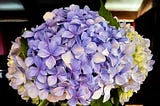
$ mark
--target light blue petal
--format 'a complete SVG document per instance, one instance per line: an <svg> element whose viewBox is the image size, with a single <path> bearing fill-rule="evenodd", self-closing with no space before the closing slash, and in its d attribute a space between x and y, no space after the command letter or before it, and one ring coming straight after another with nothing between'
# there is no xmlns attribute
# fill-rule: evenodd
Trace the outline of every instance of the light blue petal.
<svg viewBox="0 0 160 106"><path fill-rule="evenodd" d="M75 39L70 39L68 42L68 46L69 48L73 47L73 46L75 43Z"/></svg>
<svg viewBox="0 0 160 106"><path fill-rule="evenodd" d="M81 66L81 61L80 61L76 59L72 59L71 62L71 66L73 70L80 70Z"/></svg>
<svg viewBox="0 0 160 106"><path fill-rule="evenodd" d="M55 49L56 51L57 45L57 44L55 40L51 40L51 42L49 44L49 51L50 53L54 53Z"/></svg>
<svg viewBox="0 0 160 106"><path fill-rule="evenodd" d="M28 57L25 59L25 63L27 67L31 66L33 63L33 58L32 57Z"/></svg>
<svg viewBox="0 0 160 106"><path fill-rule="evenodd" d="M74 19L72 19L71 22L73 24L80 24L81 22L82 21L76 18Z"/></svg>
<svg viewBox="0 0 160 106"><path fill-rule="evenodd" d="M34 35L34 33L30 31L25 31L22 36L22 37L27 38L33 37Z"/></svg>
<svg viewBox="0 0 160 106"><path fill-rule="evenodd" d="M73 97L73 98L68 100L68 104L71 106L76 106L76 105L78 101L77 99Z"/></svg>
<svg viewBox="0 0 160 106"><path fill-rule="evenodd" d="M98 52L92 56L94 57L92 58L95 63L99 63L107 61L106 60L106 58L102 53Z"/></svg>
<svg viewBox="0 0 160 106"><path fill-rule="evenodd" d="M97 37L99 39L104 42L106 42L109 36L109 33L105 31L102 31L102 33L101 31Z"/></svg>
<svg viewBox="0 0 160 106"><path fill-rule="evenodd" d="M47 77L44 75L39 74L37 77L37 80L42 83L46 83Z"/></svg>
<svg viewBox="0 0 160 106"><path fill-rule="evenodd" d="M92 72L92 70L91 65L87 64L84 64L81 66L84 74L91 74Z"/></svg>
<svg viewBox="0 0 160 106"><path fill-rule="evenodd" d="M69 25L68 28L69 31L75 34L77 33L77 25ZM80 24L80 23L79 22L79 24Z"/></svg>
<svg viewBox="0 0 160 106"><path fill-rule="evenodd" d="M83 106L87 106L91 103L81 98L79 100L81 104L85 105Z"/></svg>
<svg viewBox="0 0 160 106"><path fill-rule="evenodd" d="M41 49L39 50L44 49L48 48L48 46L47 42L43 41L40 41L38 45L38 49Z"/></svg>
<svg viewBox="0 0 160 106"><path fill-rule="evenodd" d="M84 49L82 46L78 45L75 44L73 48L72 49L73 54L74 52L75 58L79 59L80 57L81 56L85 54Z"/></svg>
<svg viewBox="0 0 160 106"><path fill-rule="evenodd" d="M119 85L123 85L128 82L129 79L127 74L123 74L121 75L117 75L115 78L115 83Z"/></svg>
<svg viewBox="0 0 160 106"><path fill-rule="evenodd" d="M37 72L38 74L38 69L35 67L31 67L26 71L28 72L26 72L28 77L31 78L35 76L36 76Z"/></svg>
<svg viewBox="0 0 160 106"><path fill-rule="evenodd" d="M109 55L108 58L110 59L110 63L112 67L115 67L118 63L118 57L114 57L116 56Z"/></svg>
<svg viewBox="0 0 160 106"><path fill-rule="evenodd" d="M57 82L57 76L55 75L51 75L53 76L48 76L47 81L48 85L51 86L55 85Z"/></svg>
<svg viewBox="0 0 160 106"><path fill-rule="evenodd" d="M65 31L62 33L62 37L67 38L71 38L75 35L69 31Z"/></svg>
<svg viewBox="0 0 160 106"><path fill-rule="evenodd" d="M92 53L96 52L97 48L97 46L95 42L91 42L86 46L85 51L85 52L89 54Z"/></svg>
<svg viewBox="0 0 160 106"><path fill-rule="evenodd" d="M43 49L42 49L40 50L39 50L37 55L43 58L45 58L49 56L50 54L47 50Z"/></svg>
<svg viewBox="0 0 160 106"><path fill-rule="evenodd" d="M58 45L53 54L54 56L58 56L64 53L65 51L65 49L63 47L59 46Z"/></svg>
<svg viewBox="0 0 160 106"><path fill-rule="evenodd" d="M72 4L69 6L70 11L78 11L80 8L78 5Z"/></svg>
<svg viewBox="0 0 160 106"><path fill-rule="evenodd" d="M56 61L54 57L52 56L50 56L50 57L46 59L45 63L48 68L48 69L52 69L56 64Z"/></svg>
<svg viewBox="0 0 160 106"><path fill-rule="evenodd" d="M46 84L41 83L37 80L35 80L35 84L38 89L45 89L47 87Z"/></svg>

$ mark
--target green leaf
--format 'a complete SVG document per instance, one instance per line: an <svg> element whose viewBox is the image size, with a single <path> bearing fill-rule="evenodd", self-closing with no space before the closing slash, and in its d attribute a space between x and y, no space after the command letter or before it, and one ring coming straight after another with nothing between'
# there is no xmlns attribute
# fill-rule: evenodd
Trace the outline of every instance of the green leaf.
<svg viewBox="0 0 160 106"><path fill-rule="evenodd" d="M112 104L110 100L107 101L103 103L103 97L100 98L100 99L92 101L91 104L91 106L112 106Z"/></svg>
<svg viewBox="0 0 160 106"><path fill-rule="evenodd" d="M113 97L114 105L115 106L119 106L119 97L117 89L114 93Z"/></svg>
<svg viewBox="0 0 160 106"><path fill-rule="evenodd" d="M119 106L120 102L119 101L119 95L121 94L122 90L121 88L115 88L117 89L112 89L111 93L113 100L113 106Z"/></svg>
<svg viewBox="0 0 160 106"><path fill-rule="evenodd" d="M46 100L42 100L38 106L47 106L49 102L45 99Z"/></svg>
<svg viewBox="0 0 160 106"><path fill-rule="evenodd" d="M24 59L27 57L27 53L28 47L27 39L21 38L21 45L20 52L19 56Z"/></svg>
<svg viewBox="0 0 160 106"><path fill-rule="evenodd" d="M106 102L101 105L103 106L112 106L112 103L110 101L106 101Z"/></svg>
<svg viewBox="0 0 160 106"><path fill-rule="evenodd" d="M98 12L100 16L101 16L107 21L111 24L109 25L116 26L114 27L119 28L120 27L119 22L116 22L118 21L114 18L113 17L111 12L105 8L105 6L102 0L100 0L100 8Z"/></svg>

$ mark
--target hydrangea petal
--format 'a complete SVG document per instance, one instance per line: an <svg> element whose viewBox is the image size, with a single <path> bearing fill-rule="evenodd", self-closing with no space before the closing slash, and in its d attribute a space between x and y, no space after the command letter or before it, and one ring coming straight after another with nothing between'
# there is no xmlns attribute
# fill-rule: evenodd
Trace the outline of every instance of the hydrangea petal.
<svg viewBox="0 0 160 106"><path fill-rule="evenodd" d="M136 72L132 74L132 76L133 80L141 84L142 84L143 80L144 81L146 77L146 75L140 72Z"/></svg>
<svg viewBox="0 0 160 106"><path fill-rule="evenodd" d="M76 106L77 102L78 101L74 98L73 98L69 100L68 99L68 104L71 106Z"/></svg>
<svg viewBox="0 0 160 106"><path fill-rule="evenodd" d="M81 86L79 89L81 93L82 96L81 97L86 100L90 98L91 94L90 89L89 91L88 87L84 86Z"/></svg>
<svg viewBox="0 0 160 106"><path fill-rule="evenodd" d="M47 19L53 19L54 16L55 18L55 14L51 12L46 12L43 17L43 18L46 22Z"/></svg>
<svg viewBox="0 0 160 106"><path fill-rule="evenodd" d="M16 84L19 85L26 82L26 78L24 74L20 71L16 71L14 75L13 75L17 80L16 79Z"/></svg>
<svg viewBox="0 0 160 106"><path fill-rule="evenodd" d="M21 68L26 69L26 65L22 58L18 56L16 56L14 60L18 67L23 67Z"/></svg>
<svg viewBox="0 0 160 106"><path fill-rule="evenodd" d="M31 67L26 71L28 72L26 72L28 77L32 77L36 75L38 73L38 69L35 67Z"/></svg>
<svg viewBox="0 0 160 106"><path fill-rule="evenodd" d="M37 80L42 83L46 83L46 81L47 77L43 75L39 74L37 77Z"/></svg>
<svg viewBox="0 0 160 106"><path fill-rule="evenodd" d="M81 104L84 104L82 105L86 106L90 104L90 102L85 100L81 98L79 100Z"/></svg>
<svg viewBox="0 0 160 106"><path fill-rule="evenodd" d="M40 50L39 50L37 55L43 58L45 58L49 56L50 54L47 50L43 49L42 49Z"/></svg>
<svg viewBox="0 0 160 106"><path fill-rule="evenodd" d="M72 59L71 62L71 66L73 70L80 70L81 68L81 61L80 61L76 59Z"/></svg>
<svg viewBox="0 0 160 106"><path fill-rule="evenodd" d="M100 98L103 93L103 88L99 88L99 89L95 91L92 97L92 99L96 99L96 100Z"/></svg>
<svg viewBox="0 0 160 106"><path fill-rule="evenodd" d="M73 33L77 33L77 26L75 25L69 25L68 28L69 31Z"/></svg>
<svg viewBox="0 0 160 106"><path fill-rule="evenodd" d="M27 90L28 95L32 98L36 98L38 95L38 90L35 85L31 85L33 86L30 86Z"/></svg>
<svg viewBox="0 0 160 106"><path fill-rule="evenodd" d="M9 54L12 55L18 55L20 48L20 38L15 39L19 42L12 42L11 50Z"/></svg>
<svg viewBox="0 0 160 106"><path fill-rule="evenodd" d="M78 19L73 19L71 21L72 24L80 24L81 23L81 20ZM74 33L76 30L74 30L74 31L72 30ZM76 29L77 29L77 28ZM70 31L71 31L71 30Z"/></svg>
<svg viewBox="0 0 160 106"><path fill-rule="evenodd" d="M50 69L51 69L55 66L56 62L55 58L52 56L50 56L50 57L46 59L45 63L49 70Z"/></svg>
<svg viewBox="0 0 160 106"><path fill-rule="evenodd" d="M55 85L57 82L57 76L53 75L52 76L48 76L47 81L48 85L51 86Z"/></svg>
<svg viewBox="0 0 160 106"><path fill-rule="evenodd" d="M56 35L54 35L51 40L56 41L57 45L61 45L62 39L60 36Z"/></svg>
<svg viewBox="0 0 160 106"><path fill-rule="evenodd" d="M83 66L82 64L82 69L84 74L91 74L92 73L92 69L90 65L86 64L84 64Z"/></svg>
<svg viewBox="0 0 160 106"><path fill-rule="evenodd" d="M81 55L82 56L84 53L85 55L84 48L83 47L79 45L75 45L72 49L73 54L74 52L75 58L79 59Z"/></svg>
<svg viewBox="0 0 160 106"><path fill-rule="evenodd" d="M55 87L57 88L53 89L53 93L57 96L62 96L64 93L64 89L65 91L64 87Z"/></svg>
<svg viewBox="0 0 160 106"><path fill-rule="evenodd" d="M124 52L126 55L130 55L134 53L136 48L135 49L135 45L134 44L131 44L127 45L127 46Z"/></svg>
<svg viewBox="0 0 160 106"><path fill-rule="evenodd" d="M38 48L41 49L46 49L48 45L47 42L43 41L40 41L38 45Z"/></svg>
<svg viewBox="0 0 160 106"><path fill-rule="evenodd" d="M114 89L114 86L112 85L106 85L104 88L104 95L103 102L105 102L109 100L110 98L110 92L113 87Z"/></svg>
<svg viewBox="0 0 160 106"><path fill-rule="evenodd" d="M65 49L62 47L58 46L54 52L53 56L54 54L54 56L58 56L65 52Z"/></svg>
<svg viewBox="0 0 160 106"><path fill-rule="evenodd" d="M42 83L40 83L37 79L35 82L35 86L39 89L45 89L46 88L46 84Z"/></svg>
<svg viewBox="0 0 160 106"><path fill-rule="evenodd" d="M61 55L61 57L65 64L69 67L70 67L69 64L70 63L71 63L72 58L73 60L73 56L71 52L69 51Z"/></svg>
<svg viewBox="0 0 160 106"><path fill-rule="evenodd" d="M34 62L33 63L33 58L32 57L28 57L25 59L25 63L27 67L31 66Z"/></svg>
<svg viewBox="0 0 160 106"><path fill-rule="evenodd" d="M42 90L40 91L39 92L39 96L41 100L45 100L48 96L48 93L50 93L46 90Z"/></svg>
<svg viewBox="0 0 160 106"><path fill-rule="evenodd" d="M75 43L75 39L71 39L68 41L68 45L69 49L71 46L72 48Z"/></svg>
<svg viewBox="0 0 160 106"><path fill-rule="evenodd" d="M98 52L94 55L93 56L93 60L95 63L99 63L104 62L106 61L106 57L100 53Z"/></svg>
<svg viewBox="0 0 160 106"><path fill-rule="evenodd" d="M107 33L109 32L103 31L102 32L101 31L97 37L99 39L104 42L106 42L109 34Z"/></svg>
<svg viewBox="0 0 160 106"><path fill-rule="evenodd" d="M93 25L95 23L93 19L87 19L86 22L87 25Z"/></svg>
<svg viewBox="0 0 160 106"><path fill-rule="evenodd" d="M107 48L106 49L102 51L102 54L106 56L110 55L109 54L109 52Z"/></svg>
<svg viewBox="0 0 160 106"><path fill-rule="evenodd" d="M54 53L57 47L57 44L55 40L51 40L51 42L49 44L49 51L51 54Z"/></svg>
<svg viewBox="0 0 160 106"><path fill-rule="evenodd" d="M111 55L113 56L109 56L111 66L115 67L118 63L118 58L119 57L115 56Z"/></svg>
<svg viewBox="0 0 160 106"><path fill-rule="evenodd" d="M126 84L124 83L128 82L128 78L123 74L124 75L117 75L115 78L115 80L116 84L121 85Z"/></svg>
<svg viewBox="0 0 160 106"><path fill-rule="evenodd" d="M97 46L95 42L90 42L87 46L85 50L86 53L92 53L96 52L97 48Z"/></svg>
<svg viewBox="0 0 160 106"><path fill-rule="evenodd" d="M69 7L70 10L73 11L79 10L81 8L77 5L73 4L72 3Z"/></svg>
<svg viewBox="0 0 160 106"><path fill-rule="evenodd" d="M34 35L34 33L30 31L25 31L22 36L25 38L33 37Z"/></svg>
<svg viewBox="0 0 160 106"><path fill-rule="evenodd" d="M71 38L75 35L69 31L65 31L62 33L62 37L67 38Z"/></svg>

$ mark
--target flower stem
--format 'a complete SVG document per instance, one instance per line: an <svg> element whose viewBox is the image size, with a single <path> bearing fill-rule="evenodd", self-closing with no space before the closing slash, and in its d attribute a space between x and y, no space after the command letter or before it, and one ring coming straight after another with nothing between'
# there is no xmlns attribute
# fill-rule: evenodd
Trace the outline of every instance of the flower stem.
<svg viewBox="0 0 160 106"><path fill-rule="evenodd" d="M46 99L42 101L41 101L39 105L37 106L47 106L48 105L48 101Z"/></svg>

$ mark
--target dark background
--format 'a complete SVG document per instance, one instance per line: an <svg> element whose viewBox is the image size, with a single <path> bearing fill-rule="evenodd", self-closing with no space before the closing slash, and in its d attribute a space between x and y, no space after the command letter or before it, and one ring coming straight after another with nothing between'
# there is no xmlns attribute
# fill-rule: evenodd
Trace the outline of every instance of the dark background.
<svg viewBox="0 0 160 106"><path fill-rule="evenodd" d="M89 5L89 7L93 10L98 10L100 5L99 4L99 0L45 0L20 0L22 3L25 9L25 11L9 11L5 12L1 11L0 18L7 17L18 17L27 19L30 21L24 22L0 22L0 30L4 36L3 37L5 48L5 53L4 55L0 55L0 69L4 70L5 71L1 72L3 74L3 78L0 78L0 106L4 106L2 104L5 106L35 106L29 102L28 103L21 99L16 90L14 90L8 85L9 83L7 79L5 78L5 74L7 71L7 56L11 45L11 41L13 41L16 37L21 35L21 31L25 28L30 28L42 23L43 21L42 17L46 11L50 11L56 8L64 7L69 6L69 5L74 3L80 5L82 9L85 5ZM151 40L151 49L153 53L153 59L157 62L155 62L153 70L151 71L145 81L142 85L140 91L132 96L127 104L142 104L145 106L158 106L159 102L160 88L160 72L159 68L160 48L160 38L159 40L160 32L159 26L160 24L160 4L158 0L155 0L155 3L153 8L138 18L134 20L135 26L135 28L138 33Z"/></svg>

